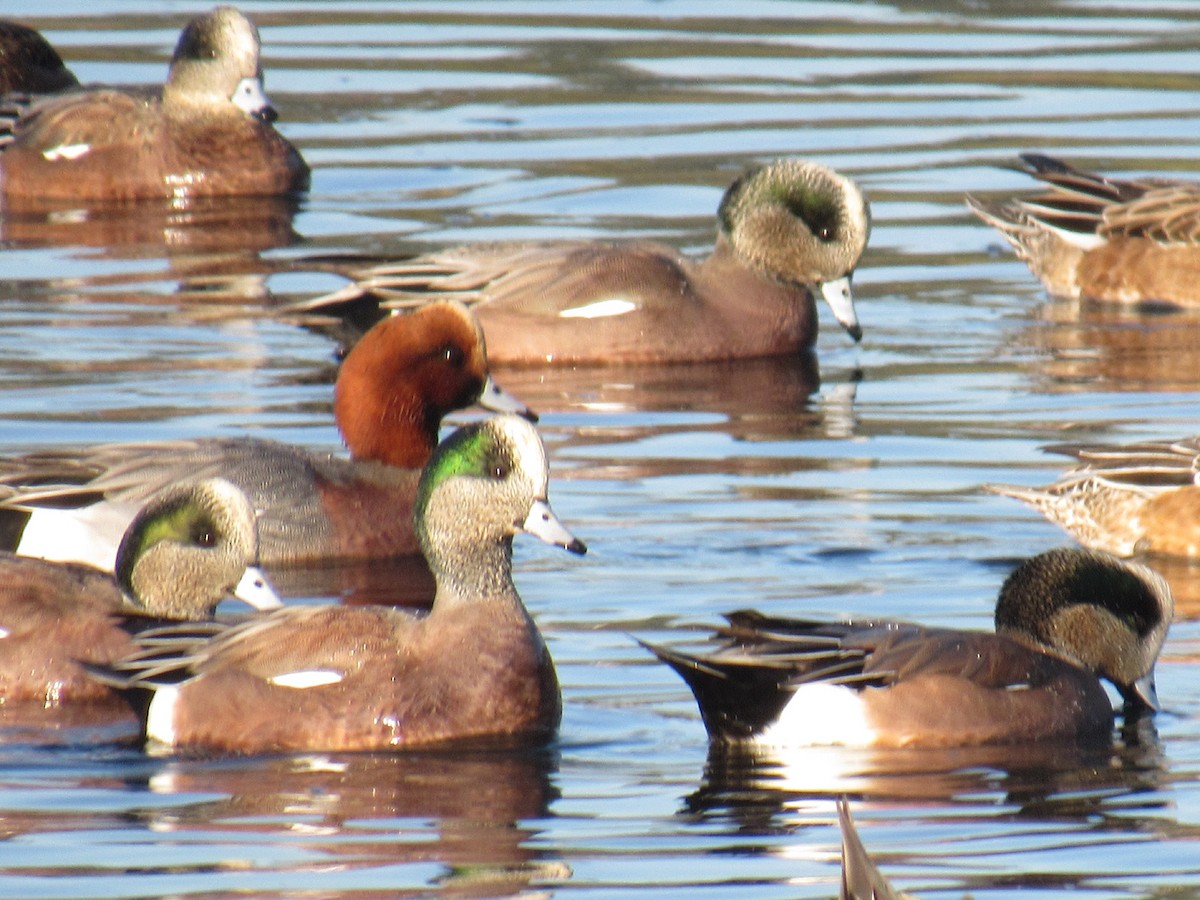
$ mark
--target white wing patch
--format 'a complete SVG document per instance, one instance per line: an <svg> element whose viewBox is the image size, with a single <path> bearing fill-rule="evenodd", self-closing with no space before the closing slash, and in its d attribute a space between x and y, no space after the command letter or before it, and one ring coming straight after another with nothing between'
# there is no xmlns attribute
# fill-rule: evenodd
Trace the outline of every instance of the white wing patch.
<svg viewBox="0 0 1200 900"><path fill-rule="evenodd" d="M68 160L75 160L84 156L91 150L91 145L84 143L79 144L66 144L47 149L43 153L44 158L49 161Z"/></svg>
<svg viewBox="0 0 1200 900"><path fill-rule="evenodd" d="M269 683L282 687L296 689L304 689L338 683L343 680L343 673L329 670L305 670L280 674L268 679Z"/></svg>
<svg viewBox="0 0 1200 900"><path fill-rule="evenodd" d="M607 299L560 311L559 317L566 318L585 318L589 319L618 316L634 311L638 308L636 304L628 300L622 299Z"/></svg>

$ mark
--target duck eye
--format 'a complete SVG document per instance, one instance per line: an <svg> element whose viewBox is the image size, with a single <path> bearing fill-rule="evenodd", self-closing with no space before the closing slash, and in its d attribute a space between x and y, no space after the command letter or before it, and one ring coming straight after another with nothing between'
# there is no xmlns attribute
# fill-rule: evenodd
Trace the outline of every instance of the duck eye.
<svg viewBox="0 0 1200 900"><path fill-rule="evenodd" d="M508 474L508 469L504 464L496 463L493 468L493 475L495 479L502 480L506 478Z"/></svg>
<svg viewBox="0 0 1200 900"><path fill-rule="evenodd" d="M465 355L461 348L454 345L447 345L441 349L440 354L441 358L449 365L455 368L459 368L465 363Z"/></svg>
<svg viewBox="0 0 1200 900"><path fill-rule="evenodd" d="M216 530L209 522L203 522L196 525L192 533L192 541L194 545L204 548L210 548L216 545L217 541Z"/></svg>
<svg viewBox="0 0 1200 900"><path fill-rule="evenodd" d="M822 197L806 193L799 193L785 199L784 203L790 213L801 221L816 238L823 243L829 243L837 239L839 222L839 211L837 207Z"/></svg>

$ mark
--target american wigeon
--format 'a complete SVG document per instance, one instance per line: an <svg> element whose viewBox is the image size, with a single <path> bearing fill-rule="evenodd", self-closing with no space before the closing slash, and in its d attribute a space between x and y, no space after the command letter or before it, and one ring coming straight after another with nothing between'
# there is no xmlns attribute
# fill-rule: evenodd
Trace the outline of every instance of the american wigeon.
<svg viewBox="0 0 1200 900"><path fill-rule="evenodd" d="M837 809L842 839L842 868L839 900L912 900L912 895L896 891L878 869L862 842L849 811L848 803L844 800L838 800Z"/></svg>
<svg viewBox="0 0 1200 900"><path fill-rule="evenodd" d="M115 577L93 568L0 553L0 704L33 699L48 706L112 695L110 690L86 675L79 662L107 663L132 651L132 640L121 624L122 617L148 617L193 620L210 618L219 602L230 594L259 609L279 608L280 602L255 565L257 556L255 514L244 494L221 479L209 479L166 490L147 505L131 523L118 552Z"/></svg>
<svg viewBox="0 0 1200 900"><path fill-rule="evenodd" d="M266 566L419 554L410 514L421 469L437 443L439 424L446 413L475 403L494 410L534 415L523 405L497 387L489 376L483 334L471 313L459 303L446 301L378 323L342 361L334 393L334 417L350 454L348 459L259 438L220 438L108 445L85 449L55 450L0 461L0 507L31 513L14 547L21 554L111 567L115 546L135 508L165 486L191 477L220 476L239 486L259 511L260 558Z"/></svg>
<svg viewBox="0 0 1200 900"><path fill-rule="evenodd" d="M12 21L0 20L0 96L16 92L27 94L53 93L79 85L78 81L51 45L37 30Z"/></svg>
<svg viewBox="0 0 1200 900"><path fill-rule="evenodd" d="M554 516L547 499L547 459L535 427L516 416L500 416L460 428L440 445L423 473L415 514L416 526L438 588L430 612L418 614L392 607L303 606L287 608L246 623L193 634L185 627L155 629L135 639L141 646L127 658L95 671L96 677L125 692L141 715L150 745L252 753L301 750L383 750L459 742L541 742L552 736L560 720L561 704L555 668L540 633L512 583L512 538L521 530L580 554L586 550Z"/></svg>
<svg viewBox="0 0 1200 900"><path fill-rule="evenodd" d="M770 617L751 611L734 612L717 632L723 646L710 655L696 656L653 645L648 648L677 671L692 688L711 739L768 748L826 745L943 747L1056 740L1092 741L1110 736L1113 723L1112 705L1099 679L1112 681L1124 699L1127 713L1158 708L1152 671L1173 614L1173 598L1164 580L1149 569L1099 553L1071 548L1049 551L1021 563L1004 583L995 610L996 633L927 627L899 622L831 623Z"/></svg>
<svg viewBox="0 0 1200 900"><path fill-rule="evenodd" d="M984 221L996 227L1052 295L1066 298L1129 303L1153 301L1183 305L1200 305L1200 183L1159 179L1119 180L1074 169L1057 159L1037 154L1021 154L1022 169L1048 186L1042 193L1005 201L990 201L968 196L967 205Z"/></svg>
<svg viewBox="0 0 1200 900"><path fill-rule="evenodd" d="M1060 526L1086 546L1125 557L1142 553L1184 557L1200 556L1200 438L1187 438L1176 441L1151 441L1128 444L1057 444L1044 449L1074 457L1079 463L1052 484L1039 489L1013 485L984 485L987 490L1023 501Z"/></svg>
<svg viewBox="0 0 1200 900"><path fill-rule="evenodd" d="M650 241L604 242L497 243L462 246L423 256L347 270L354 282L330 295L292 305L297 312L341 310L357 316L424 303L434 296L455 296L472 305L481 319L494 362L516 364L647 363L718 360L790 354L812 347L817 335L817 313L812 291L819 291L855 341L861 336L850 289L851 277L867 242L870 228L869 204L853 181L816 163L784 159L748 171L729 186L718 209L718 231L713 254L696 262L672 247Z"/></svg>
<svg viewBox="0 0 1200 900"><path fill-rule="evenodd" d="M235 8L224 6L191 20L181 33L161 96L117 89L83 89L38 99L14 121L11 138L0 154L0 190L8 204L42 200L119 200L227 195L276 195L307 189L310 172L297 150L271 126L275 113L263 91L259 37L255 26Z"/></svg>

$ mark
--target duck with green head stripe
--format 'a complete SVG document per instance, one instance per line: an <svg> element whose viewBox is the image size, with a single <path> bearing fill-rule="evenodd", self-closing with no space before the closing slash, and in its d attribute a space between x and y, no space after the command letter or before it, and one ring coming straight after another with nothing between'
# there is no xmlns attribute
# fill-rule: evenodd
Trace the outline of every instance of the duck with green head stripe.
<svg viewBox="0 0 1200 900"><path fill-rule="evenodd" d="M85 565L52 562L0 553L0 704L31 700L47 705L112 697L110 690L86 675L79 662L105 663L121 657L132 650L131 637L121 626L123 617L142 616L193 621L210 618L219 602L230 594L262 610L281 605L257 568L256 514L244 494L231 484L217 478L170 488L152 500L133 520L118 551L115 577Z"/></svg>
<svg viewBox="0 0 1200 900"><path fill-rule="evenodd" d="M206 635L171 626L142 635L143 647L123 661L93 670L97 678L124 691L143 716L146 737L152 745L253 753L295 750L375 750L469 742L541 742L553 736L562 713L558 682L547 647L512 582L512 539L522 530L578 554L586 549L554 516L547 499L547 459L536 429L518 416L501 416L460 429L441 443L422 475L415 515L417 532L437 585L433 606L426 615L394 607L296 606Z"/></svg>
<svg viewBox="0 0 1200 900"><path fill-rule="evenodd" d="M818 330L815 294L823 296L838 322L856 342L862 335L851 293L851 280L870 235L870 205L854 181L818 163L797 159L782 159L749 169L728 187L719 205L713 251L700 260L651 240L500 242L465 245L406 259L312 260L316 266L337 269L354 281L336 292L291 306L294 313L342 314L362 321L452 296L470 305L484 327L491 362L527 365L664 363L724 360L803 353L814 345Z"/></svg>

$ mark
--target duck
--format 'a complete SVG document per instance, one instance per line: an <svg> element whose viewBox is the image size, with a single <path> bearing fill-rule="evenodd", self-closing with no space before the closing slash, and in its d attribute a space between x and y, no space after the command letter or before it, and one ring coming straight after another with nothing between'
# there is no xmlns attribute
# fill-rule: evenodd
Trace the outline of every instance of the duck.
<svg viewBox="0 0 1200 900"><path fill-rule="evenodd" d="M302 192L309 186L310 170L297 149L272 126L277 115L263 89L259 32L248 18L233 6L220 6L189 21L177 42L166 83L158 93L114 88L81 88L38 98L16 116L0 156L0 192L7 206L53 201L123 201L156 199L180 201L195 197L249 195L272 196Z"/></svg>
<svg viewBox="0 0 1200 900"><path fill-rule="evenodd" d="M0 693L0 707L31 700L47 707L115 698L110 690L86 674L80 662L105 663L122 657L132 650L132 640L123 623L169 619L192 621L211 619L220 600L232 595L260 611L280 608L281 602L257 566L255 513L244 493L220 478L176 485L154 497L133 520L120 545L115 575L88 566L54 563L7 553L0 554Z"/></svg>
<svg viewBox="0 0 1200 900"><path fill-rule="evenodd" d="M1126 443L1066 443L1051 445L1043 449L1075 458L1077 464L1049 486L1039 487L997 484L984 485L988 491L1022 501L1071 534L1082 545L1123 557L1149 555L1189 558L1200 557L1200 485L1196 484L1200 467L1200 437Z"/></svg>
<svg viewBox="0 0 1200 900"><path fill-rule="evenodd" d="M427 613L390 606L290 606L241 624L193 628L180 624L141 632L130 655L109 665L89 667L94 677L123 694L139 715L147 748L154 752L191 751L252 754L299 751L399 750L436 746L539 744L552 739L561 718L561 699L553 661L512 580L513 538L522 531L579 555L587 549L558 519L548 502L548 467L544 448L535 426L518 416L502 415L462 426L442 442L423 472L413 519L437 586L434 601Z"/></svg>
<svg viewBox="0 0 1200 900"><path fill-rule="evenodd" d="M998 230L1052 296L1068 299L1130 304L1153 303L1189 307L1200 305L1200 183L1178 180L1156 179L1122 180L1080 170L1058 159L1041 154L1021 153L1018 169L1043 183L1042 193L1012 199L986 200L967 195L966 204L978 217Z"/></svg>
<svg viewBox="0 0 1200 900"><path fill-rule="evenodd" d="M1174 602L1166 580L1147 567L1081 548L1056 548L1021 562L1003 583L995 609L995 633L923 626L905 622L829 622L768 616L750 609L731 613L716 634L721 648L703 656L645 643L646 647L681 676L693 691L711 740L770 752L817 745L868 747L959 747L1057 740L1084 743L1110 739L1115 713L1100 679L1110 680L1123 699L1125 716L1132 717L1159 709L1153 669L1173 615Z"/></svg>
<svg viewBox="0 0 1200 900"><path fill-rule="evenodd" d="M111 571L119 536L142 503L165 486L190 477L220 476L239 486L259 512L259 558L266 568L417 555L420 550L410 515L421 469L437 444L442 416L470 405L537 418L528 407L501 389L489 375L484 335L470 310L455 301L441 301L409 314L383 319L344 357L336 379L333 408L335 421L350 458L248 436L112 444L38 452L0 460L0 510L25 521L9 528L16 553L55 560L83 562Z"/></svg>
<svg viewBox="0 0 1200 900"><path fill-rule="evenodd" d="M670 246L648 240L602 241L501 242L466 245L397 261L379 261L356 267L343 259L327 266L349 276L351 283L329 294L288 305L297 314L338 312L358 319L422 304L437 296L457 297L473 306L488 337L494 363L517 365L631 364L713 361L796 354L811 349L819 328L813 292L819 292L856 343L862 335L851 293L851 279L870 236L870 208L861 190L852 180L811 160L783 159L749 169L730 184L718 208L715 250L703 260L691 259Z"/></svg>
<svg viewBox="0 0 1200 900"><path fill-rule="evenodd" d="M78 80L66 65L59 54L40 32L23 24L8 20L0 20L0 96L16 93L29 95L54 93L79 86Z"/></svg>

